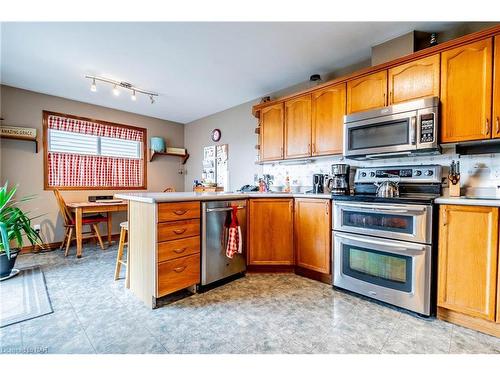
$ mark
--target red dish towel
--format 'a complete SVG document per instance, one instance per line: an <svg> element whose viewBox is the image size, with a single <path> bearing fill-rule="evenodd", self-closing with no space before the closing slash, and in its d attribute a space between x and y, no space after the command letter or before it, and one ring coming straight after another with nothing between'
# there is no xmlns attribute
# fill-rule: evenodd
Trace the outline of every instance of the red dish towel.
<svg viewBox="0 0 500 375"><path fill-rule="evenodd" d="M234 255L238 253L242 253L242 246L241 229L238 222L237 215L238 210L237 206L232 206L231 222L228 233L228 239L226 251L226 256L232 259Z"/></svg>

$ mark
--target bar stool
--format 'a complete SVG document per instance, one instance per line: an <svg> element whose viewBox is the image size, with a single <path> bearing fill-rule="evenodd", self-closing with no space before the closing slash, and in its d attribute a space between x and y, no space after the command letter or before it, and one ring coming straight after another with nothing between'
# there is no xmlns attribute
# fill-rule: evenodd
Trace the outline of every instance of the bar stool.
<svg viewBox="0 0 500 375"><path fill-rule="evenodd" d="M124 265L126 270L126 279L125 284L128 289L130 287L129 276L129 269L128 264L130 259L130 255L129 248L127 248L127 252L126 261L122 260L124 248L128 230L128 222L124 222L120 223L120 234L119 243L116 262L114 279L117 280L119 279L121 265Z"/></svg>

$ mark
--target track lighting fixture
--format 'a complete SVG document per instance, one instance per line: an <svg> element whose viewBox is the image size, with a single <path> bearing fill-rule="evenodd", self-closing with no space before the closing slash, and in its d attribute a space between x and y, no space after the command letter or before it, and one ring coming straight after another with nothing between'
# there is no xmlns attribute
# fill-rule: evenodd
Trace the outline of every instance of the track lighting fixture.
<svg viewBox="0 0 500 375"><path fill-rule="evenodd" d="M106 78L86 75L85 78L93 80L90 89L93 92L97 92L96 81L107 83L113 85L112 91L114 96L119 96L120 92L120 88L125 89L132 91L131 98L132 101L136 101L137 97L136 93L141 93L146 95L149 97L151 104L155 104L155 98L159 95L156 93L147 91L134 86L127 82L121 82Z"/></svg>

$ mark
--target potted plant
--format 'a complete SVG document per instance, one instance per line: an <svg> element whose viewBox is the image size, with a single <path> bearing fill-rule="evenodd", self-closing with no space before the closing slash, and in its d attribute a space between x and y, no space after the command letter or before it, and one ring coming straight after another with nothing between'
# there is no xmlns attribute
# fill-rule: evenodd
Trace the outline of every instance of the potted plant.
<svg viewBox="0 0 500 375"><path fill-rule="evenodd" d="M20 203L27 201L34 197L25 197L20 200L13 200L18 186L16 186L8 190L8 181L0 190L0 279L9 276L14 265L18 254L23 244L23 237L26 237L32 245L39 244L43 249L43 242L39 234L31 226L31 221L33 219L28 217L26 212L24 212L18 207ZM16 247L11 247L14 243Z"/></svg>

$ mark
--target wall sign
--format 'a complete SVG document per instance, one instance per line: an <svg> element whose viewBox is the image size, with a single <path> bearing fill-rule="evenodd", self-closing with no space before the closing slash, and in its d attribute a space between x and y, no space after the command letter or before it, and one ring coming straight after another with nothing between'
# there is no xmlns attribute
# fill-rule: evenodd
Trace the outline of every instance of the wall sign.
<svg viewBox="0 0 500 375"><path fill-rule="evenodd" d="M0 125L0 135L5 138L27 139L31 140L35 140L37 132L35 128L16 127L10 126L6 126L2 125L1 127Z"/></svg>

